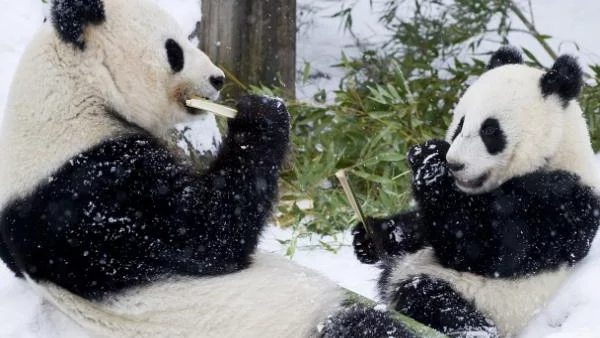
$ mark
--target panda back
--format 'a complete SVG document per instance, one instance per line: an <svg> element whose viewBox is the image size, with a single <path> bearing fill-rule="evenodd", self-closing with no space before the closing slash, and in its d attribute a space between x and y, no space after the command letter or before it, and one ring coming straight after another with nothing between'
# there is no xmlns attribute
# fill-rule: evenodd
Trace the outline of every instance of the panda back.
<svg viewBox="0 0 600 338"><path fill-rule="evenodd" d="M319 322L335 311L343 298L343 290L334 283L314 271L301 267L282 257L263 253L257 253L252 267L236 273L217 277L195 278L176 278L133 289L113 296L99 303L86 300L50 283L34 284L38 290L58 308L89 332L98 337L195 337L201 332L203 337L211 338L232 337L263 337L267 331L271 337L310 337L315 335Z"/></svg>

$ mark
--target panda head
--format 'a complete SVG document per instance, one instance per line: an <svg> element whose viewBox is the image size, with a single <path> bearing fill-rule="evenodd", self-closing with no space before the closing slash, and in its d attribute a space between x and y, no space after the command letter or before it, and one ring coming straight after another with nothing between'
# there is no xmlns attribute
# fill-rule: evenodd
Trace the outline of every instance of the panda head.
<svg viewBox="0 0 600 338"><path fill-rule="evenodd" d="M566 133L578 131L569 130L575 119L582 120L580 107L575 100L581 90L583 83L582 70L572 56L562 56L558 58L552 68L546 72L523 65L523 60L519 51L510 47L503 47L494 54L489 62L488 69L465 93L455 108L453 120L447 134L446 139L451 145L447 155L448 164L454 175L457 187L468 193L482 193L492 190L511 178L547 167L557 155Z"/></svg>
<svg viewBox="0 0 600 338"><path fill-rule="evenodd" d="M106 110L129 122L151 132L162 134L175 124L189 119L196 113L185 106L185 100L194 97L216 99L225 79L223 72L212 63L207 56L190 43L173 18L149 0L54 0L51 9L51 20L55 39L50 39L57 53L56 61L62 69L68 69L69 75L77 89L97 97Z"/></svg>

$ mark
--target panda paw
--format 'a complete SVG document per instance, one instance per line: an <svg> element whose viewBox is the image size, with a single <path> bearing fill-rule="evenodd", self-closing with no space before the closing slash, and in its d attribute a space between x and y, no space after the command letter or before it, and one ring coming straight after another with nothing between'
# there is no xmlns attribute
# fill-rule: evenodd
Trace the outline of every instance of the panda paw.
<svg viewBox="0 0 600 338"><path fill-rule="evenodd" d="M235 119L230 120L230 127L241 127L241 129L249 129L253 131L259 131L271 135L279 135L288 137L290 126L290 117L284 102L280 99L250 94L242 97L237 105L238 114Z"/></svg>
<svg viewBox="0 0 600 338"><path fill-rule="evenodd" d="M399 253L398 249L403 239L402 230L394 218L378 218L368 217L366 220L377 237L381 238L383 249L387 255L394 255ZM375 243L371 235L367 232L363 223L359 222L354 227L352 231L354 252L357 258L361 263L368 264L376 264L381 258Z"/></svg>
<svg viewBox="0 0 600 338"><path fill-rule="evenodd" d="M376 249L374 242L366 231L363 222L358 222L360 223L356 224L352 231L353 239L352 245L353 245L355 255L360 262L364 264L376 264L379 260L379 256ZM374 224L373 219L369 218L367 222L372 225Z"/></svg>
<svg viewBox="0 0 600 338"><path fill-rule="evenodd" d="M413 181L416 187L429 186L435 184L442 178L449 174L446 163L446 155L449 149L450 145L446 142L442 140L431 140L422 144L414 146L409 150L408 156L408 161L413 173Z"/></svg>

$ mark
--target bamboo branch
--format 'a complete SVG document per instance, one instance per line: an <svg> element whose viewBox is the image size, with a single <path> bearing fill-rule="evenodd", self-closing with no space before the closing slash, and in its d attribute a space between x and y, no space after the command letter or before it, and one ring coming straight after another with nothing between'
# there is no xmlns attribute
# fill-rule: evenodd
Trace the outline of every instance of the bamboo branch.
<svg viewBox="0 0 600 338"><path fill-rule="evenodd" d="M515 14L531 33L532 36L539 42L542 47L555 62L558 56L554 51L549 45L543 37L543 35L538 32L535 26L524 14L517 6L514 1L510 1L510 10Z"/></svg>
<svg viewBox="0 0 600 338"><path fill-rule="evenodd" d="M226 106L224 106L204 99L197 98L193 99L186 100L186 106L196 109L208 111L220 116L228 118L235 118L238 112L234 109Z"/></svg>
<svg viewBox="0 0 600 338"><path fill-rule="evenodd" d="M338 170L335 175L340 182L352 208L356 215L358 219L363 225L365 230L369 236L373 241L375 248L380 259L383 260L387 257L387 253L385 249L383 240L378 232L368 223L366 218L360 206L357 202L355 195L349 183L344 170Z"/></svg>

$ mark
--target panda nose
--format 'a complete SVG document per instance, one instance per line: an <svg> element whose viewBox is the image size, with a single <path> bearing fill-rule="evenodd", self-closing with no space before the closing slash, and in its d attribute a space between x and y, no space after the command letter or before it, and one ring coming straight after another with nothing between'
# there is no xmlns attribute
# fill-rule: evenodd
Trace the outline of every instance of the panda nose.
<svg viewBox="0 0 600 338"><path fill-rule="evenodd" d="M449 169L453 172L457 172L462 170L466 167L465 166L463 163L452 162L448 162L447 165Z"/></svg>
<svg viewBox="0 0 600 338"><path fill-rule="evenodd" d="M220 90L223 88L225 80L225 77L223 76L212 76L209 78L210 82L215 89L219 91Z"/></svg>

